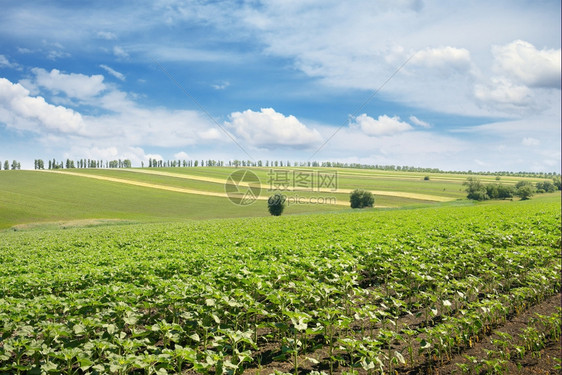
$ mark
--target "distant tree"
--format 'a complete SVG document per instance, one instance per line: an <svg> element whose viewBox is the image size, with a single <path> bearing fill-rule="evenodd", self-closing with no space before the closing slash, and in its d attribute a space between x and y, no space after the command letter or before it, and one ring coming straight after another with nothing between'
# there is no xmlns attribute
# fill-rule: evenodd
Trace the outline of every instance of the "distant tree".
<svg viewBox="0 0 562 375"><path fill-rule="evenodd" d="M498 184L497 187L498 199L509 199L513 197L514 195L515 190L513 186L508 185Z"/></svg>
<svg viewBox="0 0 562 375"><path fill-rule="evenodd" d="M489 199L497 199L499 198L499 194L498 185L496 184L487 184L489 185L485 185L486 191L486 193Z"/></svg>
<svg viewBox="0 0 562 375"><path fill-rule="evenodd" d="M17 168L18 166L18 162L15 160L13 160L11 165L11 169L14 170L19 169Z"/></svg>
<svg viewBox="0 0 562 375"><path fill-rule="evenodd" d="M7 159L4 163L4 170L9 170L9 162Z"/></svg>
<svg viewBox="0 0 562 375"><path fill-rule="evenodd" d="M531 182L527 181L521 181L516 184L516 186L515 195L521 198L521 200L527 200L531 198L535 193L536 191L535 187Z"/></svg>
<svg viewBox="0 0 562 375"><path fill-rule="evenodd" d="M368 191L357 189L350 193L350 202L351 208L358 208L373 207L375 199L372 193Z"/></svg>
<svg viewBox="0 0 562 375"><path fill-rule="evenodd" d="M286 199L284 195L277 193L269 197L268 202L268 210L272 216L280 216L284 210L285 206L285 203Z"/></svg>
<svg viewBox="0 0 562 375"><path fill-rule="evenodd" d="M547 180L547 181L538 182L536 183L536 187L537 193L540 192L550 193L556 191L557 189L553 182Z"/></svg>
<svg viewBox="0 0 562 375"><path fill-rule="evenodd" d="M469 199L481 201L489 199L486 188L478 178L468 177L462 185L466 186L467 198Z"/></svg>
<svg viewBox="0 0 562 375"><path fill-rule="evenodd" d="M559 190L561 190L561 178L560 176L556 176L554 177L553 178L553 185Z"/></svg>

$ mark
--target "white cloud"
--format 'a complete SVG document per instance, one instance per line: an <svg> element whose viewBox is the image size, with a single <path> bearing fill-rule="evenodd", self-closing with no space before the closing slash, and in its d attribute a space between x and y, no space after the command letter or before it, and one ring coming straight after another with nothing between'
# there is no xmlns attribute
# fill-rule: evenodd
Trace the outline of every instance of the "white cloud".
<svg viewBox="0 0 562 375"><path fill-rule="evenodd" d="M109 73L109 74L122 81L125 81L125 75L117 71L106 65L102 64L101 63L100 67Z"/></svg>
<svg viewBox="0 0 562 375"><path fill-rule="evenodd" d="M219 130L215 128L210 128L212 129L206 129L202 131L198 132L198 135L201 139L206 140L215 140L220 139L223 135Z"/></svg>
<svg viewBox="0 0 562 375"><path fill-rule="evenodd" d="M4 78L0 78L0 122L6 123L8 127L37 132L44 130L58 131L66 133L72 133L76 134L82 131L84 127L84 122L82 116L78 113L70 109L60 106L55 106L47 103L41 96L31 97L29 91L19 84L15 84Z"/></svg>
<svg viewBox="0 0 562 375"><path fill-rule="evenodd" d="M174 158L180 160L189 160L190 158L190 157L186 152L182 151L174 154Z"/></svg>
<svg viewBox="0 0 562 375"><path fill-rule="evenodd" d="M356 117L351 125L359 127L364 133L370 136L385 136L412 130L412 126L405 122L401 121L398 116L390 117L386 115L382 115L375 119L365 114L361 115Z"/></svg>
<svg viewBox="0 0 562 375"><path fill-rule="evenodd" d="M243 112L235 112L230 115L230 121L225 124L239 137L250 144L254 146L269 148L274 148L278 146L285 146L301 148L304 147L309 147L314 144L321 142L322 138L318 131L314 129L310 129L303 124L295 117L291 115L287 116L277 112L271 108L262 108L260 112L255 112L251 110L247 110Z"/></svg>
<svg viewBox="0 0 562 375"><path fill-rule="evenodd" d="M540 141L538 139L531 137L526 137L522 139L522 145L527 146L536 146L540 145Z"/></svg>
<svg viewBox="0 0 562 375"><path fill-rule="evenodd" d="M475 98L483 103L483 105L492 106L499 106L500 108L511 109L515 107L527 107L533 104L532 93L530 89L526 86L517 84L505 78L492 78L490 82L486 84L476 84L474 87L474 94Z"/></svg>
<svg viewBox="0 0 562 375"><path fill-rule="evenodd" d="M113 48L113 52L115 56L121 58L125 58L129 57L129 55L122 46L114 46Z"/></svg>
<svg viewBox="0 0 562 375"><path fill-rule="evenodd" d="M492 51L495 58L495 70L498 75L503 76L507 76L530 87L556 88L560 89L561 85L561 49L547 49L537 50L535 46L525 41L517 40L506 45L500 46L493 46Z"/></svg>
<svg viewBox="0 0 562 375"><path fill-rule="evenodd" d="M415 116L413 115L409 117L410 121L415 125L420 126L424 128L430 128L431 126L432 125L427 122L419 119Z"/></svg>
<svg viewBox="0 0 562 375"><path fill-rule="evenodd" d="M211 87L212 87L217 90L223 90L227 88L230 84L230 83L226 81L224 82L223 82L211 85Z"/></svg>
<svg viewBox="0 0 562 375"><path fill-rule="evenodd" d="M8 58L1 54L0 55L0 68L19 68L19 66L17 63L11 62L8 59Z"/></svg>
<svg viewBox="0 0 562 375"><path fill-rule="evenodd" d="M69 74L63 73L56 69L54 69L49 72L41 68L33 68L32 71L35 75L34 84L39 87L43 87L56 94L63 92L70 98L85 99L90 98L99 94L106 89L106 85L103 83L104 77L101 75L95 75L89 76L81 74L77 74L73 73Z"/></svg>
<svg viewBox="0 0 562 375"><path fill-rule="evenodd" d="M466 71L470 68L471 62L470 53L467 49L448 46L444 47L434 48L426 48L415 53L410 62L412 65L421 65L433 69L453 69L462 72Z"/></svg>

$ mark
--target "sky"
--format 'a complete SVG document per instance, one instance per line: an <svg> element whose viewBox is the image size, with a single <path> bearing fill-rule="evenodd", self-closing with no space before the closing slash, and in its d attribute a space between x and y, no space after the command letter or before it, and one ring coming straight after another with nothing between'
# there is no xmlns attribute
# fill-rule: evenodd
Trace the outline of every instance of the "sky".
<svg viewBox="0 0 562 375"><path fill-rule="evenodd" d="M249 0L61 1L0 1L0 161L17 159L25 169L32 169L34 159L130 159L134 166L147 165L148 159L179 160L246 160L323 161L436 168L447 170L561 172L561 1L478 0L470 1L398 0Z"/></svg>

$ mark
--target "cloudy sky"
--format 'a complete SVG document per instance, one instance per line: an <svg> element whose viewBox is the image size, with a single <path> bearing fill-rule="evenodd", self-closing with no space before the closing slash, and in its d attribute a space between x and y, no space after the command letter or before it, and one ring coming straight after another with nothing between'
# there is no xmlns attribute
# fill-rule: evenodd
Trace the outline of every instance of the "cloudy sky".
<svg viewBox="0 0 562 375"><path fill-rule="evenodd" d="M58 0L54 1L3 1L0 17L0 160L20 160L25 168L33 168L33 159L131 159L136 166L150 158L174 159L324 160L431 167L452 170L560 171L561 99L560 1L536 1L326 0L234 0L230 1L168 0L140 2Z"/></svg>

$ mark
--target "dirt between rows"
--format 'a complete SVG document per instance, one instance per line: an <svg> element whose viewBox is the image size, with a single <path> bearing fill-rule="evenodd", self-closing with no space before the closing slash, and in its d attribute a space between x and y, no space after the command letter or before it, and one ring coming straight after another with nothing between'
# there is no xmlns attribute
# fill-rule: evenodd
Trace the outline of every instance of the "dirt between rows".
<svg viewBox="0 0 562 375"><path fill-rule="evenodd" d="M527 327L530 320L535 314L550 315L554 313L561 304L561 293L557 294L513 317L501 326L495 328L488 334L481 334L478 341L470 348L462 350L460 354L455 354L450 360L446 360L442 365L435 359L432 364L416 362L416 366L406 368L400 365L391 373L397 375L420 375L424 374L433 375L465 374L457 364L467 364L468 360L465 356L475 357L480 360L489 358L485 350L498 350L492 343L492 339L498 339L497 331L510 334L514 340L513 344L521 344L517 337ZM511 358L504 367L508 370L499 374L527 374L546 375L561 374L555 367L560 364L561 352L561 341L550 340L538 355L527 352L521 360L516 353L511 353ZM288 361L277 361L273 358L280 354L280 342L276 341L258 343L261 351L254 357L261 363L252 365L244 371L244 374L257 375L269 375L277 372L294 373L294 366ZM304 375L314 371L329 373L329 368L327 364L328 350L323 347L311 353L307 353L299 356L299 365L298 374ZM335 363L333 374L351 373L352 368L340 366ZM400 320L407 321L408 325L419 325L410 317L404 317ZM359 374L368 374L362 368L354 369ZM494 373L483 370L478 373L469 373L480 375ZM313 358L321 363L315 363L307 358ZM393 347L393 350L401 351L400 347ZM196 374L191 371L187 371L188 374ZM407 353L403 352L404 356L407 357Z"/></svg>
<svg viewBox="0 0 562 375"><path fill-rule="evenodd" d="M513 339L512 343L522 345L518 337L528 325L530 320L537 314L544 315L550 315L556 312L556 308L561 306L562 298L560 293L553 296L541 303L530 308L521 314L514 317L501 327L494 330L493 334L486 337L481 340L472 347L461 354L455 355L449 363L435 369L435 374L441 375L462 373L456 363L467 364L468 361L465 355L478 358L487 358L486 350L498 350L492 343L492 339L501 339L495 332L500 332L509 334ZM562 356L561 340L559 338L558 342L553 341L549 341L545 348L541 350L538 355L527 352L521 360L516 353L510 353L510 360L506 363L507 371L503 374L537 374L546 375L561 374L560 370L555 369L555 365L560 365L560 360Z"/></svg>

